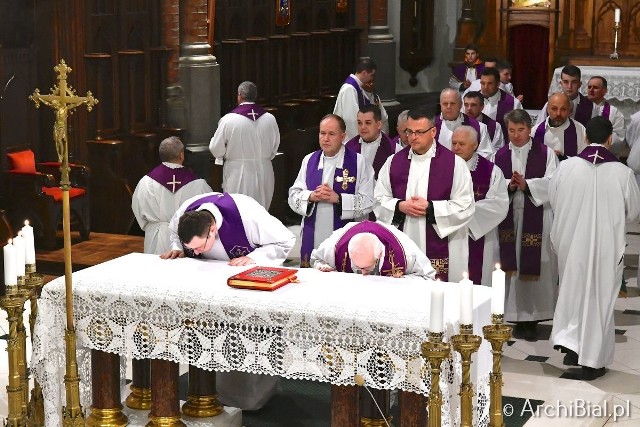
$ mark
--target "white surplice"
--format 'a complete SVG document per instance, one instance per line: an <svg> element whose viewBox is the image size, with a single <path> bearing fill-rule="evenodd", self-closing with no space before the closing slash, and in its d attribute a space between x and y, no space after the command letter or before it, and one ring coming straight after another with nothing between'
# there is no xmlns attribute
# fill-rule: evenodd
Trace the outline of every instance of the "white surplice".
<svg viewBox="0 0 640 427"><path fill-rule="evenodd" d="M521 280L518 275L506 277L505 314L505 320L512 322L548 320L552 318L557 297L557 282L558 278L557 259L551 248L549 235L553 219L553 215L549 201L549 181L556 169L559 160L553 151L547 147L545 176L541 178L529 178L525 180L532 196L527 196L524 192L518 190L510 197L510 201L513 205L514 224L516 229L516 255L519 269L521 248L520 244L522 237L522 224L524 209L524 198L529 197L535 206L543 206L544 211L543 216L542 243L540 275L537 281ZM531 139L522 147L516 147L510 142L509 146L511 151L512 169L524 175L528 156L532 143ZM505 177L506 185L512 177Z"/></svg>
<svg viewBox="0 0 640 427"><path fill-rule="evenodd" d="M304 158L296 180L289 190L288 203L292 210L303 217L302 228L310 215L316 210L314 230L314 248L318 247L334 231L334 204L322 202L315 203L308 200L315 188L307 189L306 180L307 168L309 160L314 153L310 153ZM366 219L373 208L374 174L373 168L362 155L357 154L357 170L355 194L341 194L341 202L342 210L341 219L359 221ZM335 169L343 167L345 149L344 145L334 157L328 157L322 154L317 168L322 170L322 182L333 188Z"/></svg>
<svg viewBox="0 0 640 427"><path fill-rule="evenodd" d="M640 185L640 111L631 115L629 124L626 130L626 141L630 148L630 152L627 161L627 165L636 173L636 180ZM640 268L639 270L639 278L640 276Z"/></svg>
<svg viewBox="0 0 640 427"><path fill-rule="evenodd" d="M240 114L228 113L220 119L216 131L209 144L209 149L215 159L216 164L223 164L223 180L222 187L225 192L244 194L253 198L267 210L270 205L274 190L274 174L271 161L276 156L280 141L280 135L277 123L273 115L267 112L254 121ZM241 105L253 103L241 103Z"/></svg>
<svg viewBox="0 0 640 427"><path fill-rule="evenodd" d="M359 110L358 95L355 88L351 84L344 83L341 87L337 96L334 108L333 113L342 117L346 125L346 136L344 140L346 142L358 135L357 114ZM353 74L349 75L358 83L362 90L362 82ZM363 90L363 94L366 96L367 92Z"/></svg>
<svg viewBox="0 0 640 427"><path fill-rule="evenodd" d="M289 230L276 218L271 215L256 201L251 197L241 194L230 194L236 204L242 219L242 223L248 240L256 249L246 255L254 260L257 265L276 266L282 264L295 243L295 235ZM177 232L179 219L191 203L205 196L219 194L214 192L193 197L184 202L176 212L170 221L169 228L171 235L171 250L182 250L182 246L179 240ZM201 254L205 259L230 260L218 236L216 235L214 244L210 250ZM211 203L205 203L196 210L207 210L214 215L218 229L224 225L224 219L215 205Z"/></svg>
<svg viewBox="0 0 640 427"><path fill-rule="evenodd" d="M608 120L612 123L613 128L611 152L618 156L625 146L625 121L624 116L619 109L612 105L609 105L610 109ZM595 104L599 115L603 116L604 101L599 104Z"/></svg>
<svg viewBox="0 0 640 427"><path fill-rule="evenodd" d="M461 113L455 120L450 121L444 119L441 114L440 119L442 120L438 137L438 142L449 150L451 149L453 132L459 127L463 125L463 120L464 118ZM479 154L488 159L490 159L493 153L493 148L491 140L488 133L487 126L483 123L479 121L480 133L480 142L476 151Z"/></svg>
<svg viewBox="0 0 640 427"><path fill-rule="evenodd" d="M493 155L503 146L505 142L503 133L500 124L496 122L496 125L494 131L494 135L488 135L491 141L492 151L492 157L484 157L489 160L493 160ZM487 131L489 131L489 128L485 122L486 120L494 120L487 116L487 119L481 114L476 120L488 127L487 128Z"/></svg>
<svg viewBox="0 0 640 427"><path fill-rule="evenodd" d="M184 201L199 194L208 193L213 191L204 179L197 179L183 186L174 193L145 174L136 187L132 199L132 210L141 229L145 232L144 245L144 253L161 254L170 250L171 241L168 226L171 218ZM182 168L182 165L166 162L162 163L172 169Z"/></svg>
<svg viewBox="0 0 640 427"><path fill-rule="evenodd" d="M504 219L508 213L509 201L507 186L505 182L503 174L499 167L494 165L490 180L490 186L484 199L475 202L475 211L468 225L469 235L474 241L484 236L484 242L482 276L482 285L491 286L492 273L494 269L495 264L500 262L499 244L497 227ZM477 165L478 154L474 153L473 157L466 163L470 171L474 171Z"/></svg>
<svg viewBox="0 0 640 427"><path fill-rule="evenodd" d="M568 118L560 127L551 127L548 122L548 119L541 124L536 124L531 131L531 136L534 136L539 126L545 126L544 143L553 150L564 154L565 150L564 145L564 131L568 128L571 120L575 125L576 130L577 150L578 155L587 146L586 139L586 132L585 128L581 123L570 118Z"/></svg>
<svg viewBox="0 0 640 427"><path fill-rule="evenodd" d="M612 364L615 342L614 307L620 288L624 266L623 260L625 248L625 222L636 221L640 212L640 191L630 168L618 162L608 162L595 165L581 158L571 158L561 163L551 180L549 191L550 200L554 213L554 222L551 233L552 246L558 255L560 278L559 294L550 338L554 345L560 345L578 353L578 364L594 368L600 368ZM602 145L591 144L601 150L607 151Z"/></svg>
<svg viewBox="0 0 640 427"><path fill-rule="evenodd" d="M395 227L378 221L377 223L388 230L395 235L403 248L406 261L406 268L405 275L412 275L422 277L426 279L435 280L435 271L428 258L420 248L404 233L399 230ZM353 222L335 231L316 249L312 252L311 259L311 265L315 268L326 266L336 269L335 258L335 253L336 245L342 236L352 227L358 223ZM383 260L385 255L383 252L382 258ZM355 271L353 264L351 268Z"/></svg>
<svg viewBox="0 0 640 427"><path fill-rule="evenodd" d="M474 212L474 200L471 176L465 161L456 155L450 200L432 201L436 223L427 225L425 217L415 217L405 216L403 231L426 253L426 226L433 227L440 238L448 237L449 261L449 281L459 281L462 277L462 273L467 271L468 265L468 238L467 225ZM392 223L397 203L413 196L419 196L428 200L429 174L431 161L435 154L437 149L444 150L447 149L434 142L430 149L423 155L416 154L409 150L411 162L405 198L401 200L393 197L390 179L390 165L394 156L403 155L402 151L389 158L380 170L374 193L375 200L374 211L378 220L388 224Z"/></svg>

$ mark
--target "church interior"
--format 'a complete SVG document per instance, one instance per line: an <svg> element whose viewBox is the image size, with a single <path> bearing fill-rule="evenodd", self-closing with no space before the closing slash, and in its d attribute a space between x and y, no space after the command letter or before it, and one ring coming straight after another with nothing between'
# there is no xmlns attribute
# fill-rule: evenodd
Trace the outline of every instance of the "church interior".
<svg viewBox="0 0 640 427"><path fill-rule="evenodd" d="M178 136L185 145L185 164L216 191L222 191L223 167L215 163L208 146L220 119L236 106L236 87L246 79L257 84L259 104L276 118L280 134L279 154L272 160L276 184L269 212L299 236L301 217L288 207L287 196L304 156L318 149L319 121L333 110L340 87L361 57L371 57L377 64L375 90L387 112L389 136L397 136L396 123L399 112L419 106L439 113L438 96L448 84L452 67L464 61L465 46L476 44L481 58L496 56L512 63L512 85L523 98L523 107L534 117L539 115L550 94L559 90L559 68L569 64L582 68L582 92L590 75L605 75L609 81L607 99L623 113L626 124L640 108L640 0L232 0L0 0L0 215L0 235L6 242L28 219L34 228L37 266L46 283L65 274L59 164L54 141L56 118L49 107L37 108L29 97L37 87L45 95L56 82L54 67L63 59L71 69L67 79L76 95L90 94L99 101L90 111L81 106L69 114L66 135L70 165L71 255L74 272L135 252L143 252L143 235L130 207L137 182L159 163L158 146L168 136ZM562 355L550 344L551 321L541 323L537 342L514 338L506 342L502 359L503 395L514 399L517 415L505 414L505 426L640 426L640 288L637 282L640 248L640 224L628 224L624 260L627 291L615 303L615 359L606 376L587 383L562 365ZM190 418L185 425L306 426L332 426L326 388L312 388L311 399L277 400L276 406L244 415L242 424L204 423ZM615 421L611 413L557 414L557 404L569 405L577 399L623 409ZM32 173L15 173L11 160L31 150ZM304 415L306 405L318 405L312 393L322 394L327 414ZM0 384L6 385L10 373L7 353L0 353ZM264 423L270 412L286 414L288 404L300 418L290 421L285 415ZM526 412L529 399L551 408L549 413ZM299 267L301 247L298 242L285 266ZM6 394L0 392L0 416L5 417L9 402ZM2 314L0 331L8 341L10 326ZM186 382L188 365L180 365L180 380Z"/></svg>

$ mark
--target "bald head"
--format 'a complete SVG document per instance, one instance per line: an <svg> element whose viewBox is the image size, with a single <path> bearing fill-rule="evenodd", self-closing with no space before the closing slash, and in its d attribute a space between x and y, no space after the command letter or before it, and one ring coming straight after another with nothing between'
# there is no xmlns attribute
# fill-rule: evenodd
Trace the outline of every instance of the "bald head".
<svg viewBox="0 0 640 427"><path fill-rule="evenodd" d="M358 233L350 239L348 246L348 251L352 265L361 271L364 276L372 273L383 254L384 246L377 236L371 233L366 232L364 233Z"/></svg>
<svg viewBox="0 0 640 427"><path fill-rule="evenodd" d="M572 108L572 104L570 98L564 92L556 92L550 96L547 106L547 111L549 118L549 122L550 126L555 127L561 126L567 121L571 114Z"/></svg>
<svg viewBox="0 0 640 427"><path fill-rule="evenodd" d="M458 118L460 114L462 106L462 100L460 92L451 88L446 88L441 91L440 98L440 104L442 116L445 120L454 120Z"/></svg>

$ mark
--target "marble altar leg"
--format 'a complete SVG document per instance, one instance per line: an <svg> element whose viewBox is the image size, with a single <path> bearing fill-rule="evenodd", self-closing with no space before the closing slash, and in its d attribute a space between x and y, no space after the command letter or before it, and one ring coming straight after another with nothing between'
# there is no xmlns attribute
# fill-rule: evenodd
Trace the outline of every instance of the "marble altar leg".
<svg viewBox="0 0 640 427"><path fill-rule="evenodd" d="M149 413L150 420L145 427L187 427L181 420L181 416L179 404L178 386L179 374L179 365L174 362L156 359L151 359L151 379L152 401L150 415Z"/></svg>
<svg viewBox="0 0 640 427"><path fill-rule="evenodd" d="M358 386L343 386L331 385L331 427L359 427L358 397Z"/></svg>
<svg viewBox="0 0 640 427"><path fill-rule="evenodd" d="M217 401L216 384L216 375L214 371L209 371L189 365L189 389L186 403L182 406L182 410L185 415L196 417L213 417L219 414L223 411L222 405Z"/></svg>
<svg viewBox="0 0 640 427"><path fill-rule="evenodd" d="M426 408L427 406L427 398L424 396L416 393L401 391L399 391L398 399L399 407L399 414L398 427L426 427L428 420Z"/></svg>
<svg viewBox="0 0 640 427"><path fill-rule="evenodd" d="M95 350L91 350L92 376L92 398L91 413L86 422L87 426L98 427L96 426L113 427L126 426L128 423L128 419L122 412L122 408L120 396L120 359L118 355Z"/></svg>
<svg viewBox="0 0 640 427"><path fill-rule="evenodd" d="M143 410L147 410L151 408L150 370L150 359L142 359L140 360L132 359L132 382L130 387L131 392L126 399L126 404L129 408Z"/></svg>

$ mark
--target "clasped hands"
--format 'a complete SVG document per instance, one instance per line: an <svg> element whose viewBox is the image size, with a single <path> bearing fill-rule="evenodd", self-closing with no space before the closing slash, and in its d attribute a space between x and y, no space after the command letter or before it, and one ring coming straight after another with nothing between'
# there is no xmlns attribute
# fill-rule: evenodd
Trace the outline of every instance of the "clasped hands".
<svg viewBox="0 0 640 427"><path fill-rule="evenodd" d="M421 197L417 196L412 196L411 198L400 202L398 206L399 210L406 215L414 217L426 216L427 209L430 203L425 199Z"/></svg>
<svg viewBox="0 0 640 427"><path fill-rule="evenodd" d="M312 202L319 202L334 203L332 204L338 203L340 197L328 184L324 183L316 187L308 199Z"/></svg>
<svg viewBox="0 0 640 427"><path fill-rule="evenodd" d="M523 175L516 171L514 171L511 180L509 184L509 190L514 192L517 188L524 192L526 190L527 186L526 180Z"/></svg>

